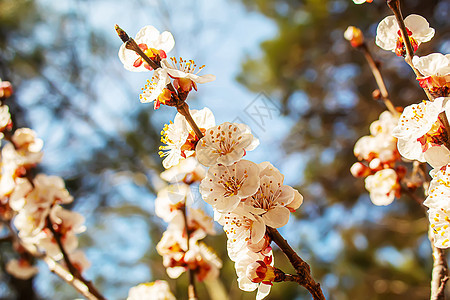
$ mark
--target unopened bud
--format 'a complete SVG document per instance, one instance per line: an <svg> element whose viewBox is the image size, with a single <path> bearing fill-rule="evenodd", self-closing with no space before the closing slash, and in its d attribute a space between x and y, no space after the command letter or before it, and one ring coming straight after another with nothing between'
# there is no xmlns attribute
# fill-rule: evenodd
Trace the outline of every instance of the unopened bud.
<svg viewBox="0 0 450 300"><path fill-rule="evenodd" d="M372 96L374 100L380 100L382 95L381 94L380 90L379 89L375 89L372 93Z"/></svg>
<svg viewBox="0 0 450 300"><path fill-rule="evenodd" d="M117 33L121 39L124 43L128 41L129 39L129 37L125 31L123 30L116 24L115 27L115 29Z"/></svg>
<svg viewBox="0 0 450 300"><path fill-rule="evenodd" d="M263 261L259 260L258 261L251 263L247 268L246 274L248 279L255 283L259 283L263 282L269 284L274 281L275 277L275 268L269 265L266 265Z"/></svg>
<svg viewBox="0 0 450 300"><path fill-rule="evenodd" d="M9 81L1 81L0 79L0 98L8 98L13 94L13 90L12 85Z"/></svg>
<svg viewBox="0 0 450 300"><path fill-rule="evenodd" d="M354 47L359 47L363 45L364 41L364 37L362 31L358 28L350 25L344 33L344 38L350 42L353 48Z"/></svg>
<svg viewBox="0 0 450 300"><path fill-rule="evenodd" d="M350 169L351 174L355 177L365 177L369 175L371 173L369 168L360 162L355 162Z"/></svg>
<svg viewBox="0 0 450 300"><path fill-rule="evenodd" d="M375 158L371 160L369 164L369 168L373 170L379 169L381 166L381 160L379 158Z"/></svg>

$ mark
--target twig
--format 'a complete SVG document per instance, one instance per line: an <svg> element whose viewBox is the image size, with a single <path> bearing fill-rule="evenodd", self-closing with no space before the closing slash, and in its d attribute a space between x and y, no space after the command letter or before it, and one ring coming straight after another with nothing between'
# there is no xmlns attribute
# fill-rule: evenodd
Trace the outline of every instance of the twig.
<svg viewBox="0 0 450 300"><path fill-rule="evenodd" d="M197 291L196 293L194 270L192 270L188 265L188 275L189 279L188 294L188 299L191 300L197 300ZM189 242L190 230L189 230L187 217L186 210L186 200L184 205L181 210L183 214L185 225L186 230L187 250L189 250Z"/></svg>
<svg viewBox="0 0 450 300"><path fill-rule="evenodd" d="M200 139L204 136L193 119L189 111L189 107L185 101L186 96L181 99L180 98L172 84L173 83L168 83L166 87L172 92L171 95L175 104L170 105L172 106L176 106L179 113L184 116L199 139ZM134 51L148 63L150 67L154 70L161 68L161 64L155 62L146 55L140 48L136 42L133 38L129 37L127 33L117 25L114 26L119 36L124 43L126 48L130 50Z"/></svg>
<svg viewBox="0 0 450 300"><path fill-rule="evenodd" d="M181 105L177 106L177 109L180 114L183 115L188 122L191 127L194 131L198 138L199 139L200 139L204 136L203 134L195 122L190 113L188 104L184 102L182 102Z"/></svg>
<svg viewBox="0 0 450 300"><path fill-rule="evenodd" d="M445 285L449 279L448 274L448 268L445 251L444 249L440 249L434 246L433 238L430 239L432 249L433 261L433 265L431 287L431 291L430 300L445 300Z"/></svg>
<svg viewBox="0 0 450 300"><path fill-rule="evenodd" d="M76 278L83 282L88 289L90 293L96 297L96 299L103 300L107 300L95 287L91 281L85 279L75 266L74 266L69 257L62 242L60 233L56 231L50 218L50 216L47 216L47 228L49 228L53 235L61 252L63 256L64 261L70 273Z"/></svg>
<svg viewBox="0 0 450 300"><path fill-rule="evenodd" d="M313 297L314 300L324 300L325 298L321 289L320 284L315 282L311 275L310 267L292 248L288 243L275 228L267 227L267 232L273 241L274 241L287 257L292 265L296 271L299 278L285 277L289 279L284 281L294 281L305 287L310 293Z"/></svg>
<svg viewBox="0 0 450 300"><path fill-rule="evenodd" d="M50 271L55 274L63 280L70 285L82 295L89 300L97 300L99 299L90 292L88 287L80 280L76 278L71 274L62 266L54 260L44 253L38 252L35 247L30 247L25 243L22 242L13 229L8 221L1 220L7 227L11 234L11 238L27 252L32 256L39 259L43 260L48 266Z"/></svg>
<svg viewBox="0 0 450 300"><path fill-rule="evenodd" d="M358 48L362 50L370 68L375 79L378 87L381 93L381 97L385 105L388 109L394 116L398 116L400 114L399 113L395 108L393 104L389 98L389 95L386 87L381 73L370 51L365 43L364 43L359 47Z"/></svg>

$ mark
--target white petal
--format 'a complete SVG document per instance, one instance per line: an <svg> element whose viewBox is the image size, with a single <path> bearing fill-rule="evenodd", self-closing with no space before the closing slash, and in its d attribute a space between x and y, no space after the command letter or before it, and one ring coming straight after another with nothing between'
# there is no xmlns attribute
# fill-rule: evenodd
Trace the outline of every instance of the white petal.
<svg viewBox="0 0 450 300"><path fill-rule="evenodd" d="M269 226L273 228L279 228L287 224L289 217L290 212L289 211L286 207L278 206L276 206L263 215L262 217L265 222L267 226Z"/></svg>

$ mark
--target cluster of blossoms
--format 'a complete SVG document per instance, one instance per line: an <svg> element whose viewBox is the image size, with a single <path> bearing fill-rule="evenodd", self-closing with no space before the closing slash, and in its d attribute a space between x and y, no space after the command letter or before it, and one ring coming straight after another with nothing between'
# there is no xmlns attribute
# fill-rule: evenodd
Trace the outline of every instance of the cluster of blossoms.
<svg viewBox="0 0 450 300"><path fill-rule="evenodd" d="M150 71L154 70L153 76L142 89L140 99L142 103L154 102L154 108L158 109L161 104L172 106L177 106L180 102L185 100L192 89L197 90L197 84L206 83L215 80L215 76L209 74L201 76L197 74L205 67L203 66L198 67L193 60L185 60L182 58L177 59L174 57L167 59L167 53L173 49L175 42L171 33L166 31L162 33L152 26L146 26L138 32L134 41L139 48L148 58L152 63L153 67L146 61L134 50L127 48L127 43L123 43L119 51L119 57L125 68L130 71L137 72ZM122 37L124 33L118 31ZM153 69L156 65L156 70ZM170 82L173 78L173 83Z"/></svg>
<svg viewBox="0 0 450 300"><path fill-rule="evenodd" d="M197 185L206 176L206 171L193 156L198 138L183 115L178 113L173 121L163 127L161 140L165 145L160 147L160 156L164 157L163 164L166 170L161 174L161 178L169 184L160 190L155 201L155 214L169 224L156 248L158 252L163 258L163 264L166 268L167 274L172 278L177 278L187 270L194 273L197 280L201 281L218 277L222 263L213 250L200 240L204 238L209 234L215 234L213 219L200 209L192 207L194 196L191 186ZM126 69L132 71L154 71L152 79L147 81L140 96L140 100L144 103L154 101L154 109L159 108L161 104L178 107L185 100L192 89L197 90L197 84L211 81L216 78L212 75L199 76L198 73L203 67L198 68L192 60L177 59L173 57L167 60L167 53L173 48L175 43L172 34L168 32L161 33L152 26L146 26L139 31L135 39L136 44L150 60L150 64L135 51L128 49L124 43L119 51L119 56ZM215 118L209 109L205 108L199 111L195 110L188 111L202 132L215 125ZM132 288L129 293L129 299L133 299L135 291L139 286L142 299L154 296L147 285L142 285ZM167 299L173 299L172 295L168 291Z"/></svg>
<svg viewBox="0 0 450 300"><path fill-rule="evenodd" d="M71 260L80 273L90 265L83 253L77 250L78 242L76 234L85 230L83 217L79 214L66 209L61 206L72 202L73 198L66 189L64 182L60 177L41 174L31 176L32 170L41 160L43 155L42 151L43 141L37 137L34 131L28 128L21 128L14 130L12 124L8 106L3 103L7 96L11 95L11 86L0 81L2 87L1 92L2 105L0 107L0 126L1 138L8 141L1 149L0 205L2 220L6 222L11 220L18 233L20 244L14 245L17 251L21 255L19 259L8 262L6 270L17 278L26 279L35 275L37 269L29 264L30 253L41 252L56 261L63 260L63 254L54 235L56 235Z"/></svg>
<svg viewBox="0 0 450 300"><path fill-rule="evenodd" d="M300 193L291 187L283 184L284 176L272 165L268 161L258 164L242 159L246 152L255 148L260 143L251 133L247 125L226 122L220 125L207 129L203 138L198 141L196 148L196 157L201 164L209 167L207 174L200 184L200 191L203 199L213 207L216 221L223 226L228 238L227 247L229 256L235 263L239 286L243 291L252 291L258 288L257 299L262 299L268 294L275 277L270 237L266 234L266 227L279 228L287 224L290 213L294 211L302 204L303 198Z"/></svg>
<svg viewBox="0 0 450 300"><path fill-rule="evenodd" d="M228 239L227 246L229 256L235 263L239 286L242 290L251 291L258 289L257 299L262 299L269 293L272 283L275 279L275 271L270 238L266 232L266 227L280 228L288 222L290 214L302 204L303 198L300 193L291 187L283 184L284 177L274 166L267 162L259 164L243 159L247 151L253 150L259 143L246 125L226 122L216 126L212 112L207 108L181 113L180 108L190 90L197 88L196 84L215 80L213 75L197 76L195 62L172 58L170 64L165 55L174 46L173 37L167 32L161 34L150 25L142 29L135 38L138 45L151 60L150 64L157 66L152 79L144 88L140 98L142 102L155 101L155 109L161 104L177 107L179 112L175 117L174 121L164 126L161 140L165 145L160 147L160 156L164 158L163 165L167 170L160 176L172 184L160 191L156 200L156 214L170 224L156 248L163 257L164 264L170 277L175 278L187 269L196 270L197 279L201 280L207 276L216 276L221 263L205 245L196 243L208 233L213 233L212 223L203 212L190 208L188 204L192 197L189 185L201 180L199 188L203 200L213 207L215 220L222 225ZM127 35L118 56L128 70L143 71L150 68L143 63L138 55L139 50L132 47ZM207 172L200 164L209 168ZM169 78L175 79L172 84Z"/></svg>
<svg viewBox="0 0 450 300"><path fill-rule="evenodd" d="M385 111L380 114L379 119L373 122L370 126L370 131L371 135L361 137L356 143L354 149L354 153L357 158L362 161L354 164L351 168L351 173L356 177L365 177L365 186L370 194L370 198L375 205L386 205L391 204L395 197L399 197L401 188L400 181L405 174L405 167L396 164L400 161L400 155L397 149L397 139L392 136L392 132L398 122L398 115L395 115L388 111Z"/></svg>
<svg viewBox="0 0 450 300"><path fill-rule="evenodd" d="M412 57L411 65L415 70L420 86L429 94L429 100L406 106L393 129L390 125L389 134L393 136L384 138L392 143L393 137L397 139L397 150L404 159L426 162L433 168L430 173L432 177L427 193L427 197L423 204L429 208L428 212L430 224L434 234L434 245L439 248L450 248L450 179L448 170L450 166L449 114L450 78L450 54L433 53L426 56L420 57L416 56ZM400 28L394 16L388 16L380 22L377 29L376 44L386 50L394 52L399 56L408 56ZM412 51L416 52L420 44L431 40L434 35L435 30L430 27L426 19L418 15L410 15L404 19L404 23ZM374 173L386 172L375 178L366 177L366 187L370 192L373 201L373 187L385 192L399 184L400 175L397 168L397 175L390 167ZM382 141L373 143L367 137L363 137L355 147L355 154L365 159L378 149ZM352 167L352 174L365 176L368 170L358 163ZM352 31L348 30L347 36L351 39ZM372 168L373 157L368 166ZM387 157L394 157L388 153ZM395 149L391 145L389 149Z"/></svg>
<svg viewBox="0 0 450 300"><path fill-rule="evenodd" d="M161 174L161 178L168 181L170 184L158 192L155 204L155 211L157 215L169 224L168 228L163 234L161 241L157 244L156 248L158 252L163 258L163 264L166 268L167 274L172 278L177 278L184 272L189 269L194 273L198 281L215 278L219 275L219 270L222 266L222 263L213 250L204 243L199 241L209 235L215 234L213 220L199 208L191 208L194 201L194 195L190 186L200 182L205 177L205 169L198 163L194 157L189 157L182 160L179 164L168 169Z"/></svg>

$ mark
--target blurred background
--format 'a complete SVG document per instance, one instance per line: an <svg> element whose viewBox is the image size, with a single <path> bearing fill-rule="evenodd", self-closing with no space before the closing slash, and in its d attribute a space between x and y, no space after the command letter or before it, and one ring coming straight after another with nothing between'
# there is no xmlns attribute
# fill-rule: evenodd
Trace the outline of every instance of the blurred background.
<svg viewBox="0 0 450 300"><path fill-rule="evenodd" d="M164 124L173 119L176 110L168 107L153 111L153 104L140 104L138 96L150 73L131 73L124 69L117 56L121 42L113 29L116 22L133 37L142 26L150 24L173 33L177 45L170 55L191 58L207 67L201 72L217 75L217 81L199 86L199 92L190 94L189 103L192 110L208 106L215 114L217 124L227 121L246 123L261 140L259 148L248 154L248 159L258 162L269 160L285 174L285 182L296 187L305 197L304 203L281 231L303 258L311 264L313 275L321 284L327 299L423 299L429 297L429 282L432 263L430 246L427 237L427 219L422 209L410 198L403 197L387 207L377 207L368 199L363 180L353 178L348 169L356 160L351 152L358 137L369 134L368 126L384 109L383 104L372 100L371 93L377 87L362 54L350 47L342 34L349 25L359 26L365 34L369 47L382 63L382 71L394 104L402 106L417 102L425 98L411 71L401 58L380 49L373 42L378 21L391 14L384 1L375 0L372 4L356 5L350 0L189 0L181 1L131 0L127 1L103 0L0 0L0 79L12 81L16 92L8 104L15 115L17 126L33 128L45 142L44 155L41 171L64 178L69 189L76 199L72 208L86 216L87 231L80 236L80 246L93 264L85 275L95 282L108 299L125 299L129 288L139 283L166 278L178 299L186 299L187 276L183 275L177 280L169 280L155 247L167 225L154 214L155 191L163 185L159 177L162 167L158 154L159 133ZM79 297L74 290L52 274L38 262L41 272L25 284L14 279L2 270L0 274L0 299L49 299L73 299ZM425 55L434 52L450 53L450 2L446 0L402 0L404 16L415 13L425 16L436 32L434 39L420 47L418 54ZM238 290L233 263L228 260L224 235L218 226L218 235L205 241L217 250L224 263L220 278L231 299L254 299L255 294ZM290 283L275 284L267 299L311 299L303 288ZM0 243L1 267L14 255L9 244ZM285 271L292 271L282 253L276 253L275 264ZM210 299L204 284L198 284L200 299Z"/></svg>

